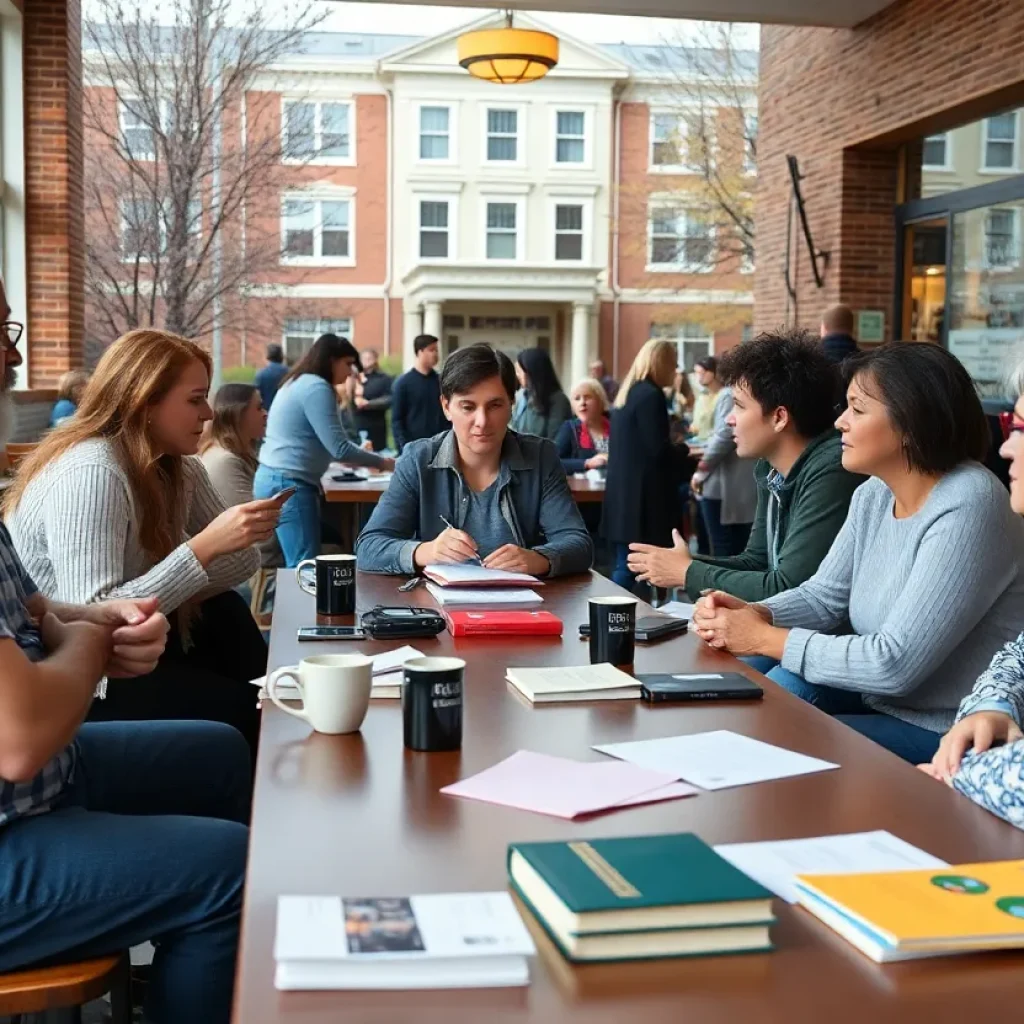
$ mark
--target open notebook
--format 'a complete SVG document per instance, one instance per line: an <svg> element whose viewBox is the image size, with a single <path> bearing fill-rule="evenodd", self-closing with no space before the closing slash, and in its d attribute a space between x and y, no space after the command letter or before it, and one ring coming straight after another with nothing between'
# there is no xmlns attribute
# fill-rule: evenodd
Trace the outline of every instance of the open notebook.
<svg viewBox="0 0 1024 1024"><path fill-rule="evenodd" d="M540 580L532 575L486 568L482 565L466 564L432 564L423 568L423 575L429 580L442 587L484 588L489 587L527 587L541 584Z"/></svg>

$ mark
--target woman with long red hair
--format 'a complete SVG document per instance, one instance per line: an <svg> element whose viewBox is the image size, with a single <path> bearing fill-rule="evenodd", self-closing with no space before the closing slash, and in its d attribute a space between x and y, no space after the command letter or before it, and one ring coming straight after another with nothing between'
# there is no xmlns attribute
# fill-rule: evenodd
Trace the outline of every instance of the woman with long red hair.
<svg viewBox="0 0 1024 1024"><path fill-rule="evenodd" d="M166 651L153 674L137 679L108 681L104 699L93 702L91 719L206 719L224 721L240 729L255 750L259 721L249 680L266 672L266 646L242 599L232 589L260 568L258 545L272 535L281 509L279 498L248 503L225 509L196 454L210 411L208 397L211 363L206 351L193 342L160 330L129 331L106 351L87 387L75 417L50 432L21 466L4 500L5 517L26 568L44 594L60 601L86 603L109 598L156 596L174 626Z"/></svg>

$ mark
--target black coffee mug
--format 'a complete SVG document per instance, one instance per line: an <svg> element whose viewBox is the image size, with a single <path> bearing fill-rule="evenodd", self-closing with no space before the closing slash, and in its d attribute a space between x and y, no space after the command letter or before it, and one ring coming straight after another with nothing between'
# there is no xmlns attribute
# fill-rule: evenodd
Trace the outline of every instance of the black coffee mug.
<svg viewBox="0 0 1024 1024"><path fill-rule="evenodd" d="M589 599L590 651L591 664L609 663L618 668L632 667L634 660L634 637L636 622L637 599L626 597L602 597Z"/></svg>
<svg viewBox="0 0 1024 1024"><path fill-rule="evenodd" d="M460 749L462 741L464 660L450 657L423 657L408 660L403 667L402 703L404 743L407 748L419 751L446 751Z"/></svg>
<svg viewBox="0 0 1024 1024"><path fill-rule="evenodd" d="M316 610L318 615L330 617L352 615L356 613L356 556L349 554L331 554L301 561L296 568L296 578L301 589L316 596ZM308 565L315 565L315 586L311 588L303 579L302 568Z"/></svg>

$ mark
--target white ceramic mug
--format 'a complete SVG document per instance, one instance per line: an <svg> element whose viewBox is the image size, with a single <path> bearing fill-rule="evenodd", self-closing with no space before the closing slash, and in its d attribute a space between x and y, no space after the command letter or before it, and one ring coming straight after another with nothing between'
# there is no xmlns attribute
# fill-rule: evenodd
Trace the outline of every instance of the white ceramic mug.
<svg viewBox="0 0 1024 1024"><path fill-rule="evenodd" d="M328 654L305 658L298 665L277 669L268 679L267 692L274 703L286 712L306 720L318 732L329 734L353 733L359 730L368 710L372 685L372 658L362 655ZM302 710L285 705L277 693L278 680L286 677L293 679L298 687L303 703Z"/></svg>

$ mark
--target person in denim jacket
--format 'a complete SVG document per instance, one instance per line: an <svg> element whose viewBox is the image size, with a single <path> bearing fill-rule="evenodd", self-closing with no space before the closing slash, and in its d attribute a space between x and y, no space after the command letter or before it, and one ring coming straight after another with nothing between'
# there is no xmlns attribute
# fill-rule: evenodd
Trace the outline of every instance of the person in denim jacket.
<svg viewBox="0 0 1024 1024"><path fill-rule="evenodd" d="M589 570L593 556L593 545L570 491L553 442L508 430L517 383L511 360L483 343L458 350L445 363L440 382L443 410L453 429L407 445L396 465L394 477L355 544L359 569L376 573L415 574L427 564L479 561L487 567L550 577Z"/></svg>

